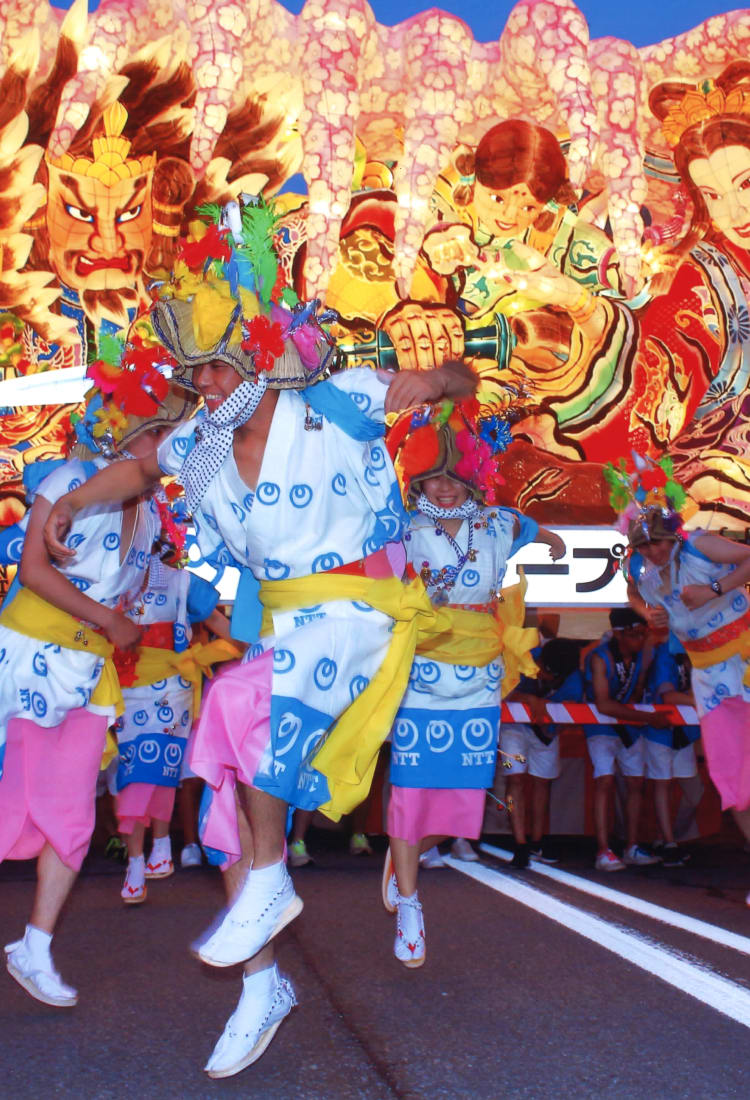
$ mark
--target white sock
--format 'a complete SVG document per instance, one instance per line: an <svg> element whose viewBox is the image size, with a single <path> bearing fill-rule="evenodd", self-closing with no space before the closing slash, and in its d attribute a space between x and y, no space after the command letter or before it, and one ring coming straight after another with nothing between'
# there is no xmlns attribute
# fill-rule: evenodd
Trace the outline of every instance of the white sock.
<svg viewBox="0 0 750 1100"><path fill-rule="evenodd" d="M126 877L130 886L137 889L145 884L145 860L143 854L139 856L129 858Z"/></svg>
<svg viewBox="0 0 750 1100"><path fill-rule="evenodd" d="M279 980L277 964L273 963L271 966L261 971L243 975L243 985L247 988L252 983L254 993L259 993L262 987L267 988L269 991L275 987Z"/></svg>
<svg viewBox="0 0 750 1100"><path fill-rule="evenodd" d="M46 932L30 924L27 924L23 941L30 955L39 962L49 962L51 957L50 952L52 938L52 934Z"/></svg>
<svg viewBox="0 0 750 1100"><path fill-rule="evenodd" d="M285 870L285 862L282 860L279 862L257 870L252 866L247 879L248 885L251 881L255 887L270 886L283 879Z"/></svg>
<svg viewBox="0 0 750 1100"><path fill-rule="evenodd" d="M154 862L171 859L171 839L168 834L166 837L154 838L153 843L151 857Z"/></svg>

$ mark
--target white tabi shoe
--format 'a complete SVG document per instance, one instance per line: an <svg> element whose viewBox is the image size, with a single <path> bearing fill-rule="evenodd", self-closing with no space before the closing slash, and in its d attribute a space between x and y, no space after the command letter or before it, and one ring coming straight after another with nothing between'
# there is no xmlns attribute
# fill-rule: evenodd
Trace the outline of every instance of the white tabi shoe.
<svg viewBox="0 0 750 1100"><path fill-rule="evenodd" d="M397 907L397 929L394 944L394 956L408 968L422 967L426 958L426 949L425 934L422 907L418 900L418 894L416 893L409 899L399 895Z"/></svg>
<svg viewBox="0 0 750 1100"><path fill-rule="evenodd" d="M283 862L271 868L265 868L256 874L251 870L240 893L217 929L197 950L198 959L212 966L227 967L250 959L303 910L303 900L296 895L292 881Z"/></svg>
<svg viewBox="0 0 750 1100"><path fill-rule="evenodd" d="M8 945L6 959L7 970L14 979L35 999L47 1005L64 1008L76 1006L78 998L77 991L64 983L52 964L51 956L44 961L33 959L23 940Z"/></svg>
<svg viewBox="0 0 750 1100"><path fill-rule="evenodd" d="M386 852L381 885L381 893L383 904L387 912L395 914L399 898L396 876L394 872L390 846Z"/></svg>
<svg viewBox="0 0 750 1100"><path fill-rule="evenodd" d="M243 977L243 990L237 1008L230 1018L205 1068L209 1077L216 1079L232 1076L258 1060L267 1048L281 1023L297 1003L291 983L279 975L274 965L271 969Z"/></svg>

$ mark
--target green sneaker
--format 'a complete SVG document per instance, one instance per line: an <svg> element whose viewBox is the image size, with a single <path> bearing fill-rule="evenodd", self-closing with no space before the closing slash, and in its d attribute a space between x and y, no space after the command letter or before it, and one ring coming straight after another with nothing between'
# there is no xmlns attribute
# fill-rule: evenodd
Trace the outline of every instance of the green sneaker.
<svg viewBox="0 0 750 1100"><path fill-rule="evenodd" d="M312 858L308 852L304 840L300 839L292 842L288 845L288 862L291 867L298 868L309 864L313 862Z"/></svg>
<svg viewBox="0 0 750 1100"><path fill-rule="evenodd" d="M117 835L113 835L108 840L104 850L104 857L122 863L127 862L127 846L124 840Z"/></svg>
<svg viewBox="0 0 750 1100"><path fill-rule="evenodd" d="M373 851L369 843L367 836L363 833L353 833L350 839L349 846L349 851L351 855L372 855Z"/></svg>

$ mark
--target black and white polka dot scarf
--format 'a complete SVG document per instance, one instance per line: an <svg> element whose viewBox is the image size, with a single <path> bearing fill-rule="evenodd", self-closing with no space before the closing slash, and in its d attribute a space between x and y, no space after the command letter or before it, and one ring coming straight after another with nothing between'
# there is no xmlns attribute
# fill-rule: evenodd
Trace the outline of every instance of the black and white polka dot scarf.
<svg viewBox="0 0 750 1100"><path fill-rule="evenodd" d="M232 447L234 431L247 422L256 410L267 388L267 379L262 374L257 382L243 381L214 412L199 422L196 428L196 444L185 460L180 473L180 480L183 485L188 509L193 513L199 506L209 485L222 466Z"/></svg>
<svg viewBox="0 0 750 1100"><path fill-rule="evenodd" d="M447 509L439 507L430 502L425 494L421 493L417 501L417 509L433 521L456 519L468 519L477 514L480 506L474 498L470 497L459 507Z"/></svg>

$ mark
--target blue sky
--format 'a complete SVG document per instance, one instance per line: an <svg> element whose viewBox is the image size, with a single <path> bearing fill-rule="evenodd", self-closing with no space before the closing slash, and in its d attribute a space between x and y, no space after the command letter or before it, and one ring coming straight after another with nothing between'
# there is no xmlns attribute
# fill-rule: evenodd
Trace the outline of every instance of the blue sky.
<svg viewBox="0 0 750 1100"><path fill-rule="evenodd" d="M624 0L578 0L578 6L587 18L592 37L611 35L629 40L636 46L646 45L690 29L711 15L730 10L735 6L726 0ZM470 25L476 39L480 41L491 41L499 36L508 14L514 5L512 0L444 0L433 3L428 0L369 0L379 23L394 24L432 6L454 13ZM301 10L305 0L283 0L284 6L295 13ZM54 7L69 8L72 0L52 0ZM89 10L95 10L100 0L89 0Z"/></svg>

